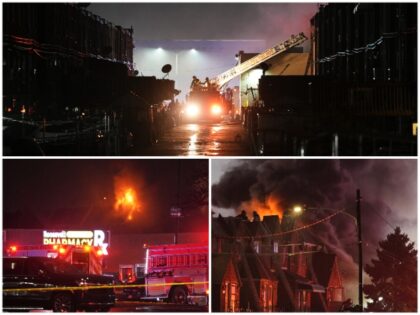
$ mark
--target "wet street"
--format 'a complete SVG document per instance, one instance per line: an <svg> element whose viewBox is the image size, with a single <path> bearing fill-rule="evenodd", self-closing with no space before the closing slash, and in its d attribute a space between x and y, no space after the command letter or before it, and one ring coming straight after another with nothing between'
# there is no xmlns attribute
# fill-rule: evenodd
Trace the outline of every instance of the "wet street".
<svg viewBox="0 0 420 315"><path fill-rule="evenodd" d="M188 123L177 126L166 132L162 138L154 146L138 153L148 156L241 156L252 155L245 131L240 123L224 122L219 123L203 122L197 123Z"/></svg>
<svg viewBox="0 0 420 315"><path fill-rule="evenodd" d="M208 312L208 306L204 306L185 304L176 304L160 302L153 302L131 301L116 301L116 304L108 312L158 312L162 313L167 312ZM48 309L32 309L28 308L24 311L31 312L36 312L38 313L43 312L50 313L54 311ZM4 312L12 312L17 310L7 309L3 309Z"/></svg>
<svg viewBox="0 0 420 315"><path fill-rule="evenodd" d="M208 312L208 306L202 306L182 304L177 304L153 302L124 301L118 301L114 307L109 311L112 312L172 312Z"/></svg>

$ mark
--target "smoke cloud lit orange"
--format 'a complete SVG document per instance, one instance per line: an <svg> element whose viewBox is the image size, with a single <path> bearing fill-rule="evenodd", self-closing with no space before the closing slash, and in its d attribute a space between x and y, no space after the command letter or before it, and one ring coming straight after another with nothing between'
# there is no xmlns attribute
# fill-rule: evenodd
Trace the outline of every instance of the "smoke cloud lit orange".
<svg viewBox="0 0 420 315"><path fill-rule="evenodd" d="M264 201L260 201L255 199L251 200L252 201L243 202L240 210L245 210L249 216L254 210L260 215L261 219L265 216L272 215L278 215L281 219L283 214L283 210L281 207L279 199L272 195L269 195Z"/></svg>

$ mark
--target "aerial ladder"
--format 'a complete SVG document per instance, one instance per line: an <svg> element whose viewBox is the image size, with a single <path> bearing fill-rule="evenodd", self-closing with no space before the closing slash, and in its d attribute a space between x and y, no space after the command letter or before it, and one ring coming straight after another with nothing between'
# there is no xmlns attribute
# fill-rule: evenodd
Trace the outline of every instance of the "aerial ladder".
<svg viewBox="0 0 420 315"><path fill-rule="evenodd" d="M247 71L281 53L286 51L291 48L301 44L308 39L302 32L297 35L292 35L289 39L274 46L270 48L250 59L222 73L209 81L217 87L221 87L231 80Z"/></svg>
<svg viewBox="0 0 420 315"><path fill-rule="evenodd" d="M191 90L188 96L188 103L185 109L186 118L195 119L202 117L207 117L213 119L220 119L223 115L227 114L229 105L225 98L221 96L220 91L225 84L236 77L252 69L260 64L289 49L303 43L307 38L302 31L297 35L293 35L288 39L270 48L250 59L228 70L209 80L206 78L206 83L203 87L195 76L191 86Z"/></svg>

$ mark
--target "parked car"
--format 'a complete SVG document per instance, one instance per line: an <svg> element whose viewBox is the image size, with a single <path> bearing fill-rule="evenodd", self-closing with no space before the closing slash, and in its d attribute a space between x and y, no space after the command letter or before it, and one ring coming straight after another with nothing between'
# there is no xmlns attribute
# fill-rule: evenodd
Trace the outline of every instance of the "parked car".
<svg viewBox="0 0 420 315"><path fill-rule="evenodd" d="M113 283L112 277L87 274L82 273L72 265L64 261L57 259L42 257L5 257L3 260L3 310L47 309L56 312L73 312L78 310L95 311L108 311L115 303L115 295L112 287ZM104 285L111 285L111 287L100 287Z"/></svg>
<svg viewBox="0 0 420 315"><path fill-rule="evenodd" d="M132 282L126 284L126 285L130 285L132 287L124 287L123 292L122 299L135 300L139 300L145 296L145 286L144 288L145 283L145 279L143 276L142 278L138 278Z"/></svg>

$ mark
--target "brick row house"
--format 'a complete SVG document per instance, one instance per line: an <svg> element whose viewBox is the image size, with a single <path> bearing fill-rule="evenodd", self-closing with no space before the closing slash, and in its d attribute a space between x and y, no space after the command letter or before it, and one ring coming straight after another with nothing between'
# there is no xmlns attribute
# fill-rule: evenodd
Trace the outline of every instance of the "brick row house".
<svg viewBox="0 0 420 315"><path fill-rule="evenodd" d="M264 216L262 221L258 213L254 212L251 221L243 211L237 217L222 217L212 218L212 311L232 312L243 311L269 312L274 311L295 312L318 311L338 311L344 300L344 290L336 255L328 252L324 246L309 241L305 233L295 232L286 232L292 230L298 225L293 215L284 215L281 221L278 215Z"/></svg>

